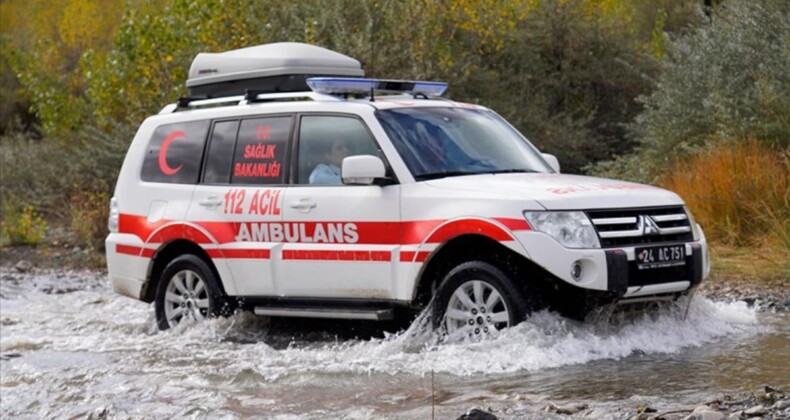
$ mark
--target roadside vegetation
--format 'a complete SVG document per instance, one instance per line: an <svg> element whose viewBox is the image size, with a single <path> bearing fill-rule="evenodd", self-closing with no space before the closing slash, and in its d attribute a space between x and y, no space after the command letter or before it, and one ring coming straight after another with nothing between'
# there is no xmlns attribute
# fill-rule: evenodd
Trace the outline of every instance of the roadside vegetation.
<svg viewBox="0 0 790 420"><path fill-rule="evenodd" d="M55 231L66 231L70 244L101 252L109 199L126 149L142 119L186 93L184 81L191 61L198 52L215 52L278 41L309 42L358 58L369 77L430 79L450 82L448 95L458 100L483 103L499 112L542 149L559 157L565 172L610 176L666 186L684 197L711 240L716 274L725 277L790 278L790 156L790 5L784 0L518 0L506 2L487 0L344 1L212 0L63 0L9 0L0 3L0 184L2 216L0 239L4 245L47 243Z"/></svg>

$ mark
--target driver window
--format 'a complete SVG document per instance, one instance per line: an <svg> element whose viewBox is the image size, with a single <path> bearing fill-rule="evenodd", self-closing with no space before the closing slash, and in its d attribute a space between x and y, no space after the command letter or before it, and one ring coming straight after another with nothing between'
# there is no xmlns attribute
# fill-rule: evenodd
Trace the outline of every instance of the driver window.
<svg viewBox="0 0 790 420"><path fill-rule="evenodd" d="M356 155L370 155L377 156L377 147L362 121L353 117L327 116L302 116L299 135L298 167L297 184L326 185L338 185L342 184L340 169L344 157Z"/></svg>

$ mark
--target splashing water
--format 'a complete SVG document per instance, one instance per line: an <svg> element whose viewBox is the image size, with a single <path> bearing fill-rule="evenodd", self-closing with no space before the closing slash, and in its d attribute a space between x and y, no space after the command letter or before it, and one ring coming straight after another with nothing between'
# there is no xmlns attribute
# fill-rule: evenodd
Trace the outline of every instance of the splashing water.
<svg viewBox="0 0 790 420"><path fill-rule="evenodd" d="M546 310L534 314L526 321L482 342L445 342L427 327L430 323L422 314L408 330L382 338L344 340L328 334L291 332L271 328L268 320L244 313L198 324L182 325L163 333L157 330L151 306L112 293L105 277L78 273L71 276L30 276L22 278L0 273L0 316L2 365L0 415L60 416L87 415L101 409L119 415L245 415L265 412L300 413L320 418L330 413L355 413L363 418L373 414L424 406L428 395L425 383L434 371L444 383L473 383L474 389L495 389L501 386L521 389L539 383L535 392L561 392L570 380L560 376L577 375L579 380L604 364L610 369L634 363L634 357L648 360L657 368L696 349L722 348L770 334L773 327L764 325L757 313L742 303L718 303L695 297L687 313L684 303L674 304L635 316L614 316L585 323L568 320ZM704 364L717 355L701 357Z"/></svg>

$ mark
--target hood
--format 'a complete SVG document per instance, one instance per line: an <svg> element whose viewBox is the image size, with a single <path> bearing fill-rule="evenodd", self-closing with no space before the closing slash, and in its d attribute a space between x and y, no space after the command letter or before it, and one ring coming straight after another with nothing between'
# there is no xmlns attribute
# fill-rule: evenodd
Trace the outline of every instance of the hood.
<svg viewBox="0 0 790 420"><path fill-rule="evenodd" d="M675 193L653 186L623 181L575 175L534 173L520 173L516 174L485 174L444 178L424 182L434 188L448 189L468 192L470 195L476 192L486 195L499 194L517 199L534 200L547 209L552 210L599 209L608 208L624 208L683 205L682 199Z"/></svg>

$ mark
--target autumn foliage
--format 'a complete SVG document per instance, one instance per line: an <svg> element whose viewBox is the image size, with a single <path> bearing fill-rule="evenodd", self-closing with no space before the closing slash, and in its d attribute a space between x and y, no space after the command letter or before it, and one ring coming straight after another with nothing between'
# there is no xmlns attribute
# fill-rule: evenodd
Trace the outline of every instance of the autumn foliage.
<svg viewBox="0 0 790 420"><path fill-rule="evenodd" d="M448 97L486 105L503 115L543 151L557 155L565 172L590 173L660 183L678 191L692 206L713 240L731 244L765 242L772 223L788 221L787 182L787 150L790 134L790 8L785 0L722 0L705 10L703 0L297 0L7 0L0 3L0 189L5 203L16 203L2 215L24 215L25 207L70 226L93 247L104 233L70 219L92 220L89 225L101 223L103 198L110 195L125 150L141 120L187 93L184 82L191 61L198 52L215 52L272 42L293 41L319 45L359 59L369 77L449 81ZM786 243L781 233L770 240Z"/></svg>
<svg viewBox="0 0 790 420"><path fill-rule="evenodd" d="M772 246L783 247L790 253L790 151L763 146L754 139L740 142L723 142L688 158L681 159L669 167L659 179L659 184L681 195L691 209L698 223L702 225L709 239L717 243L732 245L754 245L766 240L770 241Z"/></svg>

